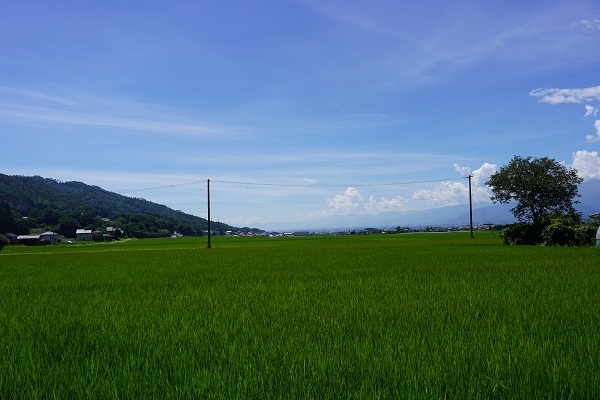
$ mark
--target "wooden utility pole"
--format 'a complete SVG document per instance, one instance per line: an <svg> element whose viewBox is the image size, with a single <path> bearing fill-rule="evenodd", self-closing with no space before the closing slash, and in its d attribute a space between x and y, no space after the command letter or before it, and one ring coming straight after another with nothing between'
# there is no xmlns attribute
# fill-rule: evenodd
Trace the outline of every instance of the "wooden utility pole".
<svg viewBox="0 0 600 400"><path fill-rule="evenodd" d="M469 174L468 178L469 182L469 198L470 218L470 236L471 240L474 236L473 233L473 219L472 200L472 191L471 178L473 177Z"/></svg>
<svg viewBox="0 0 600 400"><path fill-rule="evenodd" d="M208 216L207 220L208 230L208 241L207 248L211 249L211 225L210 204L210 179L207 179L207 196Z"/></svg>

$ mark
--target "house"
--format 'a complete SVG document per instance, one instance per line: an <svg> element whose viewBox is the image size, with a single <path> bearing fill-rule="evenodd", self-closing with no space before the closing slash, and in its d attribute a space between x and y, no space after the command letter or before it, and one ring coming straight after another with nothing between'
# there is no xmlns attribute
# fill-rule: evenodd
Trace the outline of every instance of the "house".
<svg viewBox="0 0 600 400"><path fill-rule="evenodd" d="M49 242L40 238L40 235L18 235L17 237L17 241L19 244L23 244L28 246L41 245L49 244Z"/></svg>
<svg viewBox="0 0 600 400"><path fill-rule="evenodd" d="M119 228L111 227L107 227L102 235L102 236L105 241L110 241L114 239L119 239L122 233L120 229Z"/></svg>
<svg viewBox="0 0 600 400"><path fill-rule="evenodd" d="M3 235L10 241L10 243L14 244L18 242L17 241L18 235L15 234L11 232L8 232Z"/></svg>
<svg viewBox="0 0 600 400"><path fill-rule="evenodd" d="M48 231L39 235L39 238L43 240L45 240L52 244L56 244L59 242L58 233Z"/></svg>
<svg viewBox="0 0 600 400"><path fill-rule="evenodd" d="M92 241L92 230L81 229L77 229L76 232L76 241L81 242Z"/></svg>

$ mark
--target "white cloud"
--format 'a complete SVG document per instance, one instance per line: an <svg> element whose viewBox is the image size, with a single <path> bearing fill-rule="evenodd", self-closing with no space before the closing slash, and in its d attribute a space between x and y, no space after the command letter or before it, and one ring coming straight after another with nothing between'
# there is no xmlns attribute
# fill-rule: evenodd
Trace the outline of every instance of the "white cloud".
<svg viewBox="0 0 600 400"><path fill-rule="evenodd" d="M64 125L82 125L121 128L129 129L139 131L144 131L168 134L193 135L202 136L228 133L227 128L206 125L189 121L185 122L152 119L116 117L106 115L68 112L39 107L15 107L12 109L6 109L0 110L0 116L26 123L38 121L36 122L50 123Z"/></svg>
<svg viewBox="0 0 600 400"><path fill-rule="evenodd" d="M439 207L463 204L469 202L469 189L467 180L462 178L458 180L449 180L440 183L432 189L417 190L409 199L399 195L390 199L383 197L378 199L371 195L366 201L364 196L354 187L348 187L343 194L327 199L327 210L313 214L317 217L323 217L337 215L366 214L377 214L385 212L398 212L412 210L425 209L431 207ZM495 164L485 163L479 168L475 170L454 164L454 170L463 175L471 175L473 202L488 201L491 195L491 191L485 184L497 169Z"/></svg>
<svg viewBox="0 0 600 400"><path fill-rule="evenodd" d="M597 109L589 105L585 105L586 112L585 115L586 117L591 116L597 116L599 109Z"/></svg>
<svg viewBox="0 0 600 400"><path fill-rule="evenodd" d="M336 195L335 197L327 199L327 210L315 214L315 216L324 217L338 215L365 214L378 214L384 212L394 212L405 211L409 200L400 196L390 199L383 197L377 200L374 196L370 196L368 200L363 197L355 187L348 187L345 191L343 195Z"/></svg>
<svg viewBox="0 0 600 400"><path fill-rule="evenodd" d="M579 104L585 102L600 101L600 86L576 89L558 89L554 88L550 89L536 89L530 92L530 96L537 97L539 102L551 104L559 104L572 103ZM590 142L595 142L600 141L600 120L596 120L595 125L596 133L593 135L587 135L586 140ZM585 117L596 116L599 110L588 104L584 105L586 110Z"/></svg>
<svg viewBox="0 0 600 400"><path fill-rule="evenodd" d="M484 163L481 167L473 172L472 185L478 188L487 188L484 183L487 182L493 173L494 174L497 170L497 164Z"/></svg>
<svg viewBox="0 0 600 400"><path fill-rule="evenodd" d="M591 152L584 150L574 152L573 157L573 162L572 167L577 170L580 177L584 179L600 179L600 158L598 152L595 151Z"/></svg>
<svg viewBox="0 0 600 400"><path fill-rule="evenodd" d="M433 189L431 190L420 190L413 194L413 199L419 201L425 201L428 206L433 206L440 207L460 204L467 200L468 200L468 186L461 182L453 181L444 181Z"/></svg>
<svg viewBox="0 0 600 400"><path fill-rule="evenodd" d="M597 19L593 20L582 20L577 23L577 25L581 27L584 31L589 32L595 32L600 31L600 19Z"/></svg>
<svg viewBox="0 0 600 400"><path fill-rule="evenodd" d="M593 135L587 135L586 137L587 141L592 142L596 142L600 141L600 120L596 120L594 126L596 130L596 133Z"/></svg>
<svg viewBox="0 0 600 400"><path fill-rule="evenodd" d="M423 201L429 206L435 206L440 207L461 204L467 202L469 198L468 183L461 181L444 181L433 189L429 190L421 190L413 194L413 200ZM472 175L471 184L472 193L474 202L485 201L489 200L492 192L485 184L489 179L492 174L496 172L497 168L496 164L484 163L481 167L471 172L469 167L461 167L457 164L454 164L454 170L464 175L466 171Z"/></svg>
<svg viewBox="0 0 600 400"><path fill-rule="evenodd" d="M460 167L456 162L454 165L454 170L463 176L465 176L470 175L471 171L472 170L468 167Z"/></svg>
<svg viewBox="0 0 600 400"><path fill-rule="evenodd" d="M18 124L36 124L70 126L92 126L106 128L114 128L135 131L152 132L161 134L204 137L208 136L239 135L252 130L247 128L209 123L184 115L190 112L183 109L174 109L170 107L109 97L101 97L66 89L50 93L30 90L25 88L15 88L0 86L0 117L8 119Z"/></svg>
<svg viewBox="0 0 600 400"><path fill-rule="evenodd" d="M394 198L389 200L383 197L377 201L372 195L368 201L365 205L365 209L366 213L371 214L378 214L384 212L394 212L405 211L407 208L407 204L409 200L404 198L401 196L397 196Z"/></svg>
<svg viewBox="0 0 600 400"><path fill-rule="evenodd" d="M327 203L332 215L347 215L357 213L359 213L363 203L364 199L356 189L352 187L348 187L343 195L337 195L332 199L328 199Z"/></svg>
<svg viewBox="0 0 600 400"><path fill-rule="evenodd" d="M548 89L540 88L530 91L530 96L538 98L538 101L543 103L556 104L573 103L578 104L585 102L600 101L600 86L595 87L567 89L549 88Z"/></svg>

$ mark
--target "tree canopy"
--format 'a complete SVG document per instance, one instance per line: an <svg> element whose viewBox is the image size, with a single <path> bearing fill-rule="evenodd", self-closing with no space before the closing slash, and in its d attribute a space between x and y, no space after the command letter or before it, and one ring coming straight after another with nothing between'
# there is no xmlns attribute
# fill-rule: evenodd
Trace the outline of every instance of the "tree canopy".
<svg viewBox="0 0 600 400"><path fill-rule="evenodd" d="M206 219L171 209L169 207L138 198L131 198L79 182L62 182L52 179L38 177L12 176L0 174L0 233L11 232L18 234L27 234L30 229L55 231L67 237L74 237L76 229L80 228L103 231L108 226L118 228L126 235L138 237L158 237L169 236L174 230L185 235L202 235L208 226ZM225 233L228 230L245 230L219 222L211 221L211 230Z"/></svg>
<svg viewBox="0 0 600 400"><path fill-rule="evenodd" d="M511 210L514 216L521 222L529 222L538 227L542 225L546 216L554 213L578 216L573 206L575 197L578 197L578 184L584 181L577 174L575 169L569 168L553 159L546 157L538 158L515 156L508 164L492 175L486 184L490 187L493 193L492 202L507 203L514 200L518 203Z"/></svg>

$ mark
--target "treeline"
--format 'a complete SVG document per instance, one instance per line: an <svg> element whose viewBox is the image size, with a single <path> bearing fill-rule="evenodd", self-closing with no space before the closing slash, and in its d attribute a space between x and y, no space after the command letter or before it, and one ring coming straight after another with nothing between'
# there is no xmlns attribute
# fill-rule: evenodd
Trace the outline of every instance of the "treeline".
<svg viewBox="0 0 600 400"><path fill-rule="evenodd" d="M52 231L69 238L75 237L77 228L103 232L109 227L117 228L121 235L130 237L145 238L170 237L174 231L186 236L202 236L204 232L198 231L190 224L184 221L179 221L154 215L130 214L117 215L114 220L100 217L89 212L60 212L55 209L51 208L45 210L33 209L28 217L19 217L15 211L7 202L0 202L0 233L12 232L18 235L29 234L32 230L39 231Z"/></svg>
<svg viewBox="0 0 600 400"><path fill-rule="evenodd" d="M56 232L67 237L75 237L75 229L88 229L102 231L109 227L119 228L125 236L142 238L170 236L174 230L186 236L203 235L208 226L207 220L142 199L127 197L79 182L62 182L52 179L39 177L13 176L0 174L0 202L2 206L0 210L0 233L11 232L18 234L26 234L33 230L47 230ZM248 230L248 228L238 228L218 222L211 222L211 231L224 234L227 230Z"/></svg>

